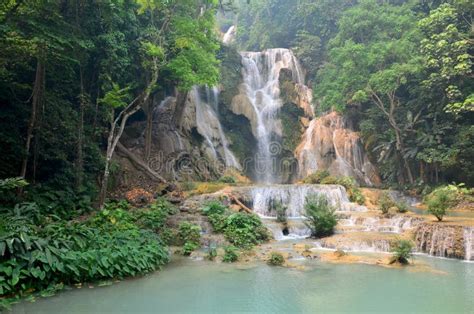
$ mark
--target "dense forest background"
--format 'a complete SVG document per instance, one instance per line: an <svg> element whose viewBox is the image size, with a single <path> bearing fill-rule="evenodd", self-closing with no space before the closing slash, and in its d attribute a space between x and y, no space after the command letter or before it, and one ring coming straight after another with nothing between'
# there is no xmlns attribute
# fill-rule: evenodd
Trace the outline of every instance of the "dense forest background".
<svg viewBox="0 0 474 314"><path fill-rule="evenodd" d="M320 113L333 109L343 113L350 118L361 133L367 149L386 182L410 185L436 184L447 181L465 182L470 185L474 184L474 119L474 84L472 70L474 4L469 1L357 1L353 0L327 1L300 0L296 1L266 0L241 3L238 16L221 22L226 25L238 22L238 47L243 50L260 50L277 47L292 48L307 71L315 92L315 109Z"/></svg>
<svg viewBox="0 0 474 314"><path fill-rule="evenodd" d="M321 113L333 109L345 114L361 133L372 160L378 167L386 183L412 186L454 181L474 185L474 130L472 57L474 4L463 0L441 1L311 0L213 1L196 0L154 1L110 0L97 2L88 0L40 0L32 1L3 1L0 8L0 143L3 151L0 157L0 178L22 177L31 182L22 195L45 204L55 199L70 200L63 206L75 208L79 201L105 200L105 190L100 193L100 186L107 187L108 176L118 169L111 157L128 118L147 114L151 98L158 93L187 91L195 84L215 85L219 80L219 28L224 31L232 24L238 24L237 48L241 50L259 50L276 47L288 47L294 50L307 72L307 78L314 87L316 112Z"/></svg>

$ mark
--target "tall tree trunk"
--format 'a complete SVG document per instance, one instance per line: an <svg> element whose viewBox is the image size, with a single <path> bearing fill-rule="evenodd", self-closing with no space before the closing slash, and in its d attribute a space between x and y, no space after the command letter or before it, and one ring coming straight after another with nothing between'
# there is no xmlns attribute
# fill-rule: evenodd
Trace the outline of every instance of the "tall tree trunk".
<svg viewBox="0 0 474 314"><path fill-rule="evenodd" d="M75 186L77 192L82 185L83 181L83 152L84 130L84 114L86 102L86 96L84 92L83 77L82 67L81 65L79 70L80 78L80 84L79 107L79 114L77 136L76 156L75 169L76 174L75 179Z"/></svg>
<svg viewBox="0 0 474 314"><path fill-rule="evenodd" d="M39 105L43 98L45 75L45 66L41 56L40 55L37 59L35 79L33 86L30 117L28 125L25 146L25 155L23 159L21 168L20 173L20 177L26 178L26 174L27 170L29 157L30 153L31 143L37 119L37 113Z"/></svg>
<svg viewBox="0 0 474 314"><path fill-rule="evenodd" d="M153 115L154 107L155 103L153 99L150 99L147 108L147 113L146 111L147 116L145 134L145 156L144 161L149 163L151 152L152 133L153 127Z"/></svg>

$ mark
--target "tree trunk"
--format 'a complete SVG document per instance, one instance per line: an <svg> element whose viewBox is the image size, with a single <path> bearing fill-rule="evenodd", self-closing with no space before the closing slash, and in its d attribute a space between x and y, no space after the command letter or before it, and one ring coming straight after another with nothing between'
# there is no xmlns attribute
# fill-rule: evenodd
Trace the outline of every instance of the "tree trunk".
<svg viewBox="0 0 474 314"><path fill-rule="evenodd" d="M145 134L145 159L144 157L145 162L149 162L150 157L151 153L152 133L153 127L153 116L154 106L155 102L151 99L148 104L147 113L146 111L147 116Z"/></svg>
<svg viewBox="0 0 474 314"><path fill-rule="evenodd" d="M40 102L42 101L44 88L45 70L45 66L43 60L38 56L37 61L35 79L33 87L30 118L29 120L25 145L25 155L23 159L21 168L20 173L20 177L26 178L26 174L27 170L31 144L36 123L37 117L37 113Z"/></svg>
<svg viewBox="0 0 474 314"><path fill-rule="evenodd" d="M182 123L182 119L186 103L186 101L188 94L187 92L181 92L177 91L176 94L176 105L174 114L173 119L175 124L179 129Z"/></svg>
<svg viewBox="0 0 474 314"><path fill-rule="evenodd" d="M84 117L85 103L86 101L84 92L83 79L82 66L79 70L80 74L80 84L79 107L79 113L77 146L75 172L76 172L75 185L76 191L78 191L82 185L83 181L83 149L84 127Z"/></svg>

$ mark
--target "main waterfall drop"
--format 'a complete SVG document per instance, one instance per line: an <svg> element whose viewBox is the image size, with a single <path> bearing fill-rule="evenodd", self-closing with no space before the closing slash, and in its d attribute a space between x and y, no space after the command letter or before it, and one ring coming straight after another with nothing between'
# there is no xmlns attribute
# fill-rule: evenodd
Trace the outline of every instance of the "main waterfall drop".
<svg viewBox="0 0 474 314"><path fill-rule="evenodd" d="M189 98L194 102L196 111L196 123L198 132L203 136L205 141L204 143L212 160L216 160L221 159L226 167L241 169L240 165L236 158L229 148L229 143L225 135L218 116L218 95L219 93L217 87L210 88L205 86L206 102L202 99L199 87L194 86L190 92ZM221 147L221 154L219 154L218 148Z"/></svg>
<svg viewBox="0 0 474 314"><path fill-rule="evenodd" d="M264 183L271 183L280 182L279 174L278 155L281 150L281 146L280 139L282 135L282 129L281 122L278 118L278 112L282 105L280 97L280 88L279 83L280 73L282 69L287 69L291 71L293 81L297 84L304 84L304 79L303 72L297 60L291 51L287 49L271 49L261 52L241 52L243 70L242 68L243 79L243 83L240 88L240 93L245 96L244 104L232 104L234 112L246 115L249 119L251 123L252 131L258 143L258 149L255 155L255 169L257 181ZM242 106L250 106L250 108L242 108Z"/></svg>

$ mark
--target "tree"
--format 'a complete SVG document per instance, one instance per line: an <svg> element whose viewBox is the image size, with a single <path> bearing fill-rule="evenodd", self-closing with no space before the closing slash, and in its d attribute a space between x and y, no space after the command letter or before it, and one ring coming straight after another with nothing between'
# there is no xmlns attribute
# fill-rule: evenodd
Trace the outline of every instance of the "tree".
<svg viewBox="0 0 474 314"><path fill-rule="evenodd" d="M403 121L407 111L401 95L410 78L416 76L419 71L419 61L416 55L416 34L413 30L416 20L408 5L395 6L387 3L381 4L376 1L367 0L352 8L347 10L340 20L338 35L330 42L329 63L318 74L320 79L315 86L316 95L321 99L322 107L327 109L334 108L342 112L348 106L366 103L379 111L393 134L394 144L394 158L398 159L405 171L399 177L404 182L405 178L412 184L414 180L410 164L406 154L405 127Z"/></svg>
<svg viewBox="0 0 474 314"><path fill-rule="evenodd" d="M474 111L474 95L472 73L472 57L468 52L473 43L468 36L468 28L472 27L472 22L467 25L459 20L456 8L449 3L445 3L436 9L430 12L429 16L419 21L418 25L423 35L420 52L423 57L423 64L429 74L427 78L423 82L427 89L434 90L442 90L446 105L446 111L455 113L459 113L465 111Z"/></svg>
<svg viewBox="0 0 474 314"><path fill-rule="evenodd" d="M110 128L107 143L104 172L99 199L99 207L103 207L107 193L110 163L127 121L129 117L150 101L150 97L154 91L160 75L169 74L171 81L181 90L187 91L195 84L204 84L215 85L218 75L217 61L215 55L219 46L213 33L214 17L213 1L206 3L210 6L206 7L198 1L181 2L177 0L173 1L156 0L151 2L140 2L139 13L148 15L150 21L149 28L145 29L141 39L142 63L142 69L146 73L143 86L133 100L125 103L132 84L122 88L115 84L100 101L111 108ZM159 180L166 181L161 176L154 174ZM115 108L120 110L115 117ZM204 11L196 10L204 7ZM147 114L152 114L150 109ZM185 106L183 101L181 107Z"/></svg>

